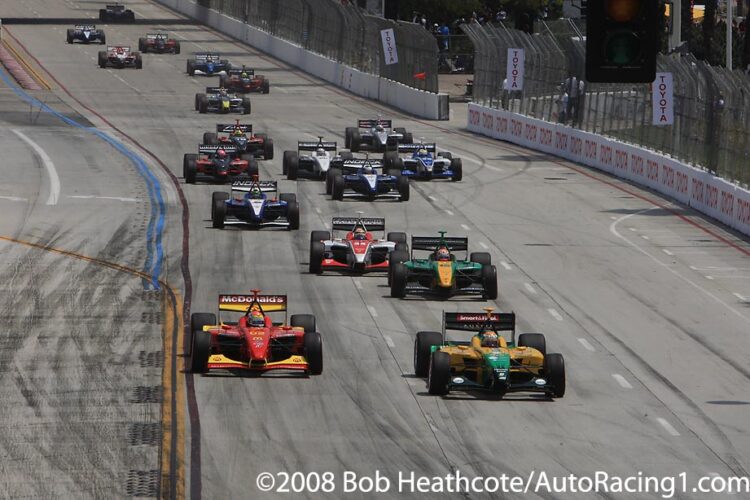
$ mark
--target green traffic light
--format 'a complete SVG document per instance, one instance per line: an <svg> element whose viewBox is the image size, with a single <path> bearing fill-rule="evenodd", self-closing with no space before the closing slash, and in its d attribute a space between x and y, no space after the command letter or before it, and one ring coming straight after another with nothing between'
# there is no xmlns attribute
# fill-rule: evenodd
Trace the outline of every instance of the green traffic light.
<svg viewBox="0 0 750 500"><path fill-rule="evenodd" d="M632 65L637 63L641 50L641 42L638 36L634 33L626 31L619 31L609 36L606 40L604 46L604 53L606 62L613 65L622 66Z"/></svg>

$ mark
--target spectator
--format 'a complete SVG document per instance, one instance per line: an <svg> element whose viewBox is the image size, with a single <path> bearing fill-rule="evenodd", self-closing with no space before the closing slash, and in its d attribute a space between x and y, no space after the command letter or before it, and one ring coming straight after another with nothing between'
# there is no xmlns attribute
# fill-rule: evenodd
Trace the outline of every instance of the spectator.
<svg viewBox="0 0 750 500"><path fill-rule="evenodd" d="M448 52L450 47L450 29L446 23L442 23L442 25L437 29L442 38L440 42L441 51Z"/></svg>
<svg viewBox="0 0 750 500"><path fill-rule="evenodd" d="M573 75L566 80L565 89L568 95L566 114L566 118L570 119L572 120L576 115L578 111L578 79Z"/></svg>
<svg viewBox="0 0 750 500"><path fill-rule="evenodd" d="M582 115L582 109L584 105L585 89L586 84L584 79L580 79L578 83L578 91L577 98L576 113L574 117L575 123L580 126Z"/></svg>

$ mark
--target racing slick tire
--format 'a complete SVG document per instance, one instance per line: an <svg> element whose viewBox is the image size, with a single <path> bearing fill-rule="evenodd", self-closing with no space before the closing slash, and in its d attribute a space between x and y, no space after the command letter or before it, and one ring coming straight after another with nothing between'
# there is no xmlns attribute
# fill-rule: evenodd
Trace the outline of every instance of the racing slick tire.
<svg viewBox="0 0 750 500"><path fill-rule="evenodd" d="M246 115L251 113L251 103L249 99L243 97L242 102L242 107L243 111L242 114Z"/></svg>
<svg viewBox="0 0 750 500"><path fill-rule="evenodd" d="M386 151L383 156L383 162L384 168L387 172L390 169L395 167L395 163L399 158L397 151Z"/></svg>
<svg viewBox="0 0 750 500"><path fill-rule="evenodd" d="M390 279L391 297L398 298L403 298L405 295L406 283L407 285L408 268L401 262L396 262L391 265Z"/></svg>
<svg viewBox="0 0 750 500"><path fill-rule="evenodd" d="M330 240L331 236L329 231L321 230L315 230L311 232L311 237L310 239L311 243L316 242L320 242Z"/></svg>
<svg viewBox="0 0 750 500"><path fill-rule="evenodd" d="M239 155L241 159L248 161L248 168L246 174L251 178L255 176L259 175L259 168L257 159L251 154L244 153L246 154Z"/></svg>
<svg viewBox="0 0 750 500"><path fill-rule="evenodd" d="M107 64L107 51L99 51L98 54L98 64L100 68L106 68Z"/></svg>
<svg viewBox="0 0 750 500"><path fill-rule="evenodd" d="M431 354L428 372L428 393L432 395L446 395L448 392L448 384L450 380L450 355L444 352L436 351Z"/></svg>
<svg viewBox="0 0 750 500"><path fill-rule="evenodd" d="M353 132L357 129L354 127L346 127L345 130L345 146L347 149L351 149L351 146Z"/></svg>
<svg viewBox="0 0 750 500"><path fill-rule="evenodd" d="M101 45L105 45L106 43L106 37L103 31L101 31L100 34L101 34L100 39L100 43Z"/></svg>
<svg viewBox="0 0 750 500"><path fill-rule="evenodd" d="M107 21L108 19L108 17L106 9L99 9L99 20L102 21Z"/></svg>
<svg viewBox="0 0 750 500"><path fill-rule="evenodd" d="M176 41L174 45L174 54L180 54L181 50L180 43L179 41Z"/></svg>
<svg viewBox="0 0 750 500"><path fill-rule="evenodd" d="M199 110L199 106L201 99L205 97L205 94L203 93L197 93L195 94L194 107L195 111L197 111Z"/></svg>
<svg viewBox="0 0 750 500"><path fill-rule="evenodd" d="M403 176L399 173L396 177L396 183L399 194L399 201L408 201L410 197L409 177Z"/></svg>
<svg viewBox="0 0 750 500"><path fill-rule="evenodd" d="M548 383L554 387L553 391L548 391L548 395L554 398L560 398L564 396L566 387L566 381L564 359L561 353L552 353L546 355L544 359L544 375L546 378Z"/></svg>
<svg viewBox="0 0 750 500"><path fill-rule="evenodd" d="M451 169L454 174L450 181L457 182L462 180L462 160L459 158L452 158L451 161Z"/></svg>
<svg viewBox="0 0 750 500"><path fill-rule="evenodd" d="M405 232L388 232L387 235L387 240L394 243L407 243L407 236Z"/></svg>
<svg viewBox="0 0 750 500"><path fill-rule="evenodd" d="M189 333L185 355L190 356L192 352L193 342L193 337L195 336L195 332L202 332L204 326L217 324L216 319L216 315L212 313L193 313L191 316Z"/></svg>
<svg viewBox="0 0 750 500"><path fill-rule="evenodd" d="M409 252L409 247L407 243L396 243L394 250L395 251L403 252L408 254Z"/></svg>
<svg viewBox="0 0 750 500"><path fill-rule="evenodd" d="M274 158L274 144L273 139L269 138L265 138L263 146L264 160L270 160Z"/></svg>
<svg viewBox="0 0 750 500"><path fill-rule="evenodd" d="M195 68L193 62L189 61L187 61L186 72L188 74L191 76L194 76L195 72Z"/></svg>
<svg viewBox="0 0 750 500"><path fill-rule="evenodd" d="M190 372L195 373L206 373L208 361L210 354L210 333L202 331L198 332L197 331L193 333L190 361Z"/></svg>
<svg viewBox="0 0 750 500"><path fill-rule="evenodd" d="M208 112L208 101L207 96L203 95L200 95L198 99L198 109L199 113L204 114Z"/></svg>
<svg viewBox="0 0 750 500"><path fill-rule="evenodd" d="M306 332L303 337L304 349L304 354L309 366L309 375L320 375L323 370L322 338L319 332L312 331L314 332Z"/></svg>
<svg viewBox="0 0 750 500"><path fill-rule="evenodd" d="M432 331L421 331L416 334L414 349L414 364L415 376L424 378L428 376L432 347L443 343L441 333Z"/></svg>
<svg viewBox="0 0 750 500"><path fill-rule="evenodd" d="M477 263L483 265L491 265L491 255L487 252L471 252L469 260L473 263Z"/></svg>
<svg viewBox="0 0 750 500"><path fill-rule="evenodd" d="M398 248L392 251L389 256L389 267L387 277L387 283L389 286L391 285L393 269L396 263L402 263L407 261L411 258L408 250L405 251Z"/></svg>
<svg viewBox="0 0 750 500"><path fill-rule="evenodd" d="M261 85L261 92L264 94L269 94L270 90L270 82L268 79L264 79L262 84Z"/></svg>
<svg viewBox="0 0 750 500"><path fill-rule="evenodd" d="M279 199L280 201L284 201L288 203L296 202L297 201L296 196L296 194L292 193L283 193L279 195Z"/></svg>
<svg viewBox="0 0 750 500"><path fill-rule="evenodd" d="M403 171L404 167L404 162L402 158L398 157L393 161L393 165L389 168L384 169L387 175L401 175Z"/></svg>
<svg viewBox="0 0 750 500"><path fill-rule="evenodd" d="M147 51L146 43L146 39L144 38L139 38L138 41L138 50L141 52L146 53Z"/></svg>
<svg viewBox="0 0 750 500"><path fill-rule="evenodd" d="M352 152L347 150L340 150L339 154L342 160L351 160L354 158Z"/></svg>
<svg viewBox="0 0 750 500"><path fill-rule="evenodd" d="M310 274L318 274L322 273L322 266L321 266L325 251L325 244L321 241L311 241L309 259L309 270Z"/></svg>
<svg viewBox="0 0 750 500"><path fill-rule="evenodd" d="M316 331L316 319L314 315L310 314L295 314L290 316L290 326L295 327L302 327L306 333L311 333Z"/></svg>
<svg viewBox="0 0 750 500"><path fill-rule="evenodd" d="M496 300L498 295L497 272L495 265L483 265L481 269L481 280L485 298L491 300Z"/></svg>
<svg viewBox="0 0 750 500"><path fill-rule="evenodd" d="M358 129L354 128L351 138L351 144L349 148L352 152L356 152L360 151L362 142L361 135Z"/></svg>
<svg viewBox="0 0 750 500"><path fill-rule="evenodd" d="M134 53L135 61L135 68L138 69L142 69L143 61L140 53L136 53L135 55Z"/></svg>
<svg viewBox="0 0 750 500"><path fill-rule="evenodd" d="M219 75L219 87L226 88L227 88L226 83L227 83L226 79L227 80L225 75Z"/></svg>
<svg viewBox="0 0 750 500"><path fill-rule="evenodd" d="M297 158L297 151L288 150L283 152L282 169L282 174L287 176L288 172L288 165L292 162L292 158Z"/></svg>
<svg viewBox="0 0 750 500"><path fill-rule="evenodd" d="M326 179L326 194L332 194L333 184L333 180L337 175L341 175L342 171L336 168L332 168L327 172Z"/></svg>
<svg viewBox="0 0 750 500"><path fill-rule="evenodd" d="M134 12L129 10L126 13L124 20L131 22L134 22L135 20Z"/></svg>
<svg viewBox="0 0 750 500"><path fill-rule="evenodd" d="M287 216L289 223L288 230L295 230L299 229L299 206L296 201L288 202L287 209Z"/></svg>
<svg viewBox="0 0 750 500"><path fill-rule="evenodd" d="M450 160L452 160L453 159L452 154L451 152L441 152L436 156L441 157Z"/></svg>
<svg viewBox="0 0 750 500"><path fill-rule="evenodd" d="M345 183L343 175L336 173L333 178L331 189L332 199L337 200L343 200L344 195Z"/></svg>
<svg viewBox="0 0 750 500"><path fill-rule="evenodd" d="M73 29L67 29L66 37L66 41L68 44L72 44L73 42Z"/></svg>
<svg viewBox="0 0 750 500"><path fill-rule="evenodd" d="M229 194L224 192L214 192L212 195L212 207L211 211L212 227L218 229L223 229L225 225L226 209L226 205L225 201L229 198Z"/></svg>
<svg viewBox="0 0 750 500"><path fill-rule="evenodd" d="M546 340L544 334L538 333L523 333L518 336L517 346L522 347L527 347L535 349L539 351L542 355L546 357Z"/></svg>
<svg viewBox="0 0 750 500"><path fill-rule="evenodd" d="M218 145L219 143L218 138L216 133L209 132L205 132L203 135L203 144L212 145Z"/></svg>
<svg viewBox="0 0 750 500"><path fill-rule="evenodd" d="M196 180L197 167L196 163L198 155L194 154L189 154L185 153L183 161L183 176L187 184L194 184Z"/></svg>

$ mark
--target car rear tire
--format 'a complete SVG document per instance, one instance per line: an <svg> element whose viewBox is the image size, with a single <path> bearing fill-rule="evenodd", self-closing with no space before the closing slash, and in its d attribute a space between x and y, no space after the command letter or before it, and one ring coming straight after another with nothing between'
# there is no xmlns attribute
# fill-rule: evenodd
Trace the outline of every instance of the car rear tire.
<svg viewBox="0 0 750 500"><path fill-rule="evenodd" d="M411 133L405 133L404 138L404 143L408 144L412 144L414 143L413 138L413 134Z"/></svg>
<svg viewBox="0 0 750 500"><path fill-rule="evenodd" d="M174 47L174 54L180 54L181 51L180 42L175 42Z"/></svg>
<svg viewBox="0 0 750 500"><path fill-rule="evenodd" d="M107 21L108 19L106 9L99 9L99 20L102 21Z"/></svg>
<svg viewBox="0 0 750 500"><path fill-rule="evenodd" d="M198 109L199 113L204 114L208 112L208 99L206 95L201 95L199 98L198 105Z"/></svg>
<svg viewBox="0 0 750 500"><path fill-rule="evenodd" d="M216 133L209 132L205 132L203 135L203 143L209 145L217 145L219 144L218 137Z"/></svg>
<svg viewBox="0 0 750 500"><path fill-rule="evenodd" d="M386 171L390 169L395 167L396 160L400 159L397 151L386 151L383 156L383 164Z"/></svg>
<svg viewBox="0 0 750 500"><path fill-rule="evenodd" d="M240 158L248 161L248 166L247 170L246 175L252 178L259 175L259 167L257 159L251 154L243 154Z"/></svg>
<svg viewBox="0 0 750 500"><path fill-rule="evenodd" d="M416 335L414 347L414 368L416 377L427 377L429 373L429 368L432 351L431 347L442 345L443 342L441 333L432 331L420 331Z"/></svg>
<svg viewBox="0 0 750 500"><path fill-rule="evenodd" d="M330 240L331 235L329 231L323 230L315 230L311 232L310 242L313 242L320 241L318 242Z"/></svg>
<svg viewBox="0 0 750 500"><path fill-rule="evenodd" d="M270 82L268 79L264 79L262 85L261 84L262 93L265 94L269 94L270 90Z"/></svg>
<svg viewBox="0 0 750 500"><path fill-rule="evenodd" d="M396 184L398 189L399 195L399 201L408 201L410 197L410 193L409 178L400 174L396 175Z"/></svg>
<svg viewBox="0 0 750 500"><path fill-rule="evenodd" d="M407 243L407 236L405 232L388 232L387 235L387 240L394 243Z"/></svg>
<svg viewBox="0 0 750 500"><path fill-rule="evenodd" d="M491 255L487 252L472 252L470 255L470 262L479 264L484 265L491 265Z"/></svg>
<svg viewBox="0 0 750 500"><path fill-rule="evenodd" d="M333 179L332 184L332 199L337 200L343 200L344 195L345 183L343 176L339 174L336 174Z"/></svg>
<svg viewBox="0 0 750 500"><path fill-rule="evenodd" d="M192 338L193 344L191 351L190 364L190 371L193 373L206 373L209 367L207 367L210 354L210 343L211 337L208 332L201 331L199 332L194 332L193 339Z"/></svg>
<svg viewBox="0 0 750 500"><path fill-rule="evenodd" d="M191 76L194 76L195 72L195 68L194 65L191 61L187 61L186 72L187 73Z"/></svg>
<svg viewBox="0 0 750 500"><path fill-rule="evenodd" d="M439 351L434 351L431 355L428 373L428 393L432 395L446 395L448 392L448 384L450 380L450 354Z"/></svg>
<svg viewBox="0 0 750 500"><path fill-rule="evenodd" d="M107 55L107 51L99 51L98 54L98 64L100 68L106 68L108 56Z"/></svg>
<svg viewBox="0 0 750 500"><path fill-rule="evenodd" d="M391 297L398 298L404 298L408 274L408 268L402 262L396 262L391 265L391 278L390 282L391 292Z"/></svg>
<svg viewBox="0 0 750 500"><path fill-rule="evenodd" d="M451 161L451 169L454 175L451 179L454 183L462 180L462 162L460 158L452 158Z"/></svg>
<svg viewBox="0 0 750 500"><path fill-rule="evenodd" d="M333 187L333 180L337 175L341 175L341 170L336 168L332 168L327 172L326 179L326 194L331 195Z"/></svg>
<svg viewBox="0 0 750 500"><path fill-rule="evenodd" d="M316 331L316 319L314 315L310 314L295 314L290 316L290 325L293 327L302 327L305 333L312 333Z"/></svg>
<svg viewBox="0 0 750 500"><path fill-rule="evenodd" d="M138 69L142 69L142 63L143 65L141 54L139 53L137 53L134 55L135 59L135 68Z"/></svg>
<svg viewBox="0 0 750 500"><path fill-rule="evenodd" d="M196 180L197 167L196 163L197 159L197 154L185 154L183 161L183 176L187 184L194 184Z"/></svg>
<svg viewBox="0 0 750 500"><path fill-rule="evenodd" d="M441 152L437 155L440 157L450 160L452 160L452 153L450 152Z"/></svg>
<svg viewBox="0 0 750 500"><path fill-rule="evenodd" d="M310 247L309 262L309 272L312 274L318 274L322 273L322 261L324 257L325 253L325 244L321 241L311 241Z"/></svg>
<svg viewBox="0 0 750 500"><path fill-rule="evenodd" d="M497 273L496 267L493 265L483 265L481 271L482 285L484 289L484 295L486 299L493 300L497 299L498 294Z"/></svg>
<svg viewBox="0 0 750 500"><path fill-rule="evenodd" d="M538 333L523 333L518 336L517 346L521 347L525 347L532 348L537 350L544 356L546 356L546 340L544 334Z"/></svg>
<svg viewBox="0 0 750 500"><path fill-rule="evenodd" d="M343 150L342 149L339 153L340 156L342 160L349 160L353 159L353 155L351 151Z"/></svg>
<svg viewBox="0 0 750 500"><path fill-rule="evenodd" d="M389 265L387 279L387 283L390 287L392 280L393 269L396 263L400 263L407 262L410 258L410 252L399 249L395 249L388 255Z"/></svg>
<svg viewBox="0 0 750 500"><path fill-rule="evenodd" d="M292 193L283 193L279 195L279 199L280 201L284 201L288 203L296 202L297 201L296 196L296 194Z"/></svg>
<svg viewBox="0 0 750 500"><path fill-rule="evenodd" d="M270 160L274 158L274 144L273 139L269 138L265 138L263 147L264 157L265 160Z"/></svg>
<svg viewBox="0 0 750 500"><path fill-rule="evenodd" d="M242 101L243 113L241 114L246 115L251 113L251 103L249 99L243 97Z"/></svg>
<svg viewBox="0 0 750 500"><path fill-rule="evenodd" d="M212 219L212 227L218 229L223 229L225 225L226 211L226 200L229 199L229 194L224 192L214 192L212 195L212 209L211 213Z"/></svg>
<svg viewBox="0 0 750 500"><path fill-rule="evenodd" d="M558 353L552 353L545 356L544 363L544 375L546 378L548 383L555 388L549 394L555 398L560 398L564 396L566 388L566 380L564 359L562 355Z"/></svg>
<svg viewBox="0 0 750 500"><path fill-rule="evenodd" d="M288 172L288 166L291 160L291 157L297 155L296 151L287 150L283 152L282 163L282 174L286 176Z"/></svg>
<svg viewBox="0 0 750 500"><path fill-rule="evenodd" d="M204 93L196 93L195 96L194 103L194 107L195 111L198 111L199 109L200 101L202 97L206 97Z"/></svg>
<svg viewBox="0 0 750 500"><path fill-rule="evenodd" d="M319 332L310 332L305 334L303 340L304 344L305 356L309 366L309 373L312 375L318 375L322 374L323 368L322 337Z"/></svg>
<svg viewBox="0 0 750 500"><path fill-rule="evenodd" d="M287 170L286 174L288 180L298 180L299 160L298 156L295 151L294 154L289 156L289 161L287 165Z"/></svg>
<svg viewBox="0 0 750 500"><path fill-rule="evenodd" d="M191 316L189 332L189 337L187 340L187 346L184 346L186 350L184 354L189 357L192 353L193 339L195 332L203 332L203 327L217 325L216 315L212 313L192 313Z"/></svg>
<svg viewBox="0 0 750 500"><path fill-rule="evenodd" d="M346 127L345 130L345 146L347 149L351 149L351 145L353 133L356 129L357 128L351 127Z"/></svg>
<svg viewBox="0 0 750 500"><path fill-rule="evenodd" d="M73 31L75 31L71 29L67 29L66 38L66 40L68 44L72 44L73 42Z"/></svg>
<svg viewBox="0 0 750 500"><path fill-rule="evenodd" d="M147 52L146 45L146 39L144 38L139 38L138 41L138 50L141 52Z"/></svg>
<svg viewBox="0 0 750 500"><path fill-rule="evenodd" d="M289 230L295 230L299 229L299 207L298 202L294 201L288 203L287 213L287 217L290 224L289 226Z"/></svg>
<svg viewBox="0 0 750 500"><path fill-rule="evenodd" d="M102 45L106 45L106 37L104 32L102 31L101 30L100 43Z"/></svg>
<svg viewBox="0 0 750 500"><path fill-rule="evenodd" d="M351 140L351 144L349 148L352 152L356 152L360 151L362 142L361 135L358 129L355 128L352 134Z"/></svg>

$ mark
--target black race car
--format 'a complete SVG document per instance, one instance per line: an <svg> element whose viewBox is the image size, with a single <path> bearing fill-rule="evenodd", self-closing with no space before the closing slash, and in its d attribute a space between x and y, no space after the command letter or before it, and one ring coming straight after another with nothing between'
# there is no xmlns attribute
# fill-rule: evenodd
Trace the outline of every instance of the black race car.
<svg viewBox="0 0 750 500"><path fill-rule="evenodd" d="M112 5L108 5L104 8L99 10L99 20L105 22L134 22L135 19L133 10L127 9L121 4L114 4Z"/></svg>

